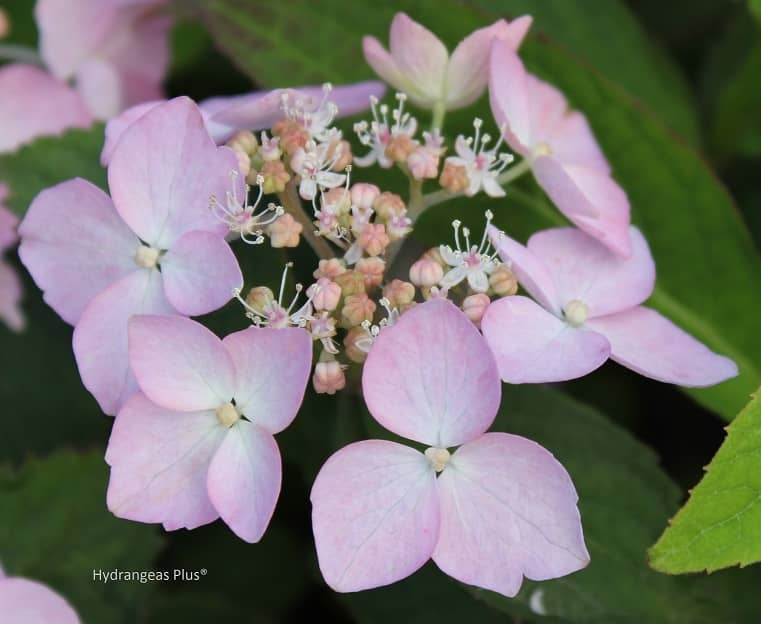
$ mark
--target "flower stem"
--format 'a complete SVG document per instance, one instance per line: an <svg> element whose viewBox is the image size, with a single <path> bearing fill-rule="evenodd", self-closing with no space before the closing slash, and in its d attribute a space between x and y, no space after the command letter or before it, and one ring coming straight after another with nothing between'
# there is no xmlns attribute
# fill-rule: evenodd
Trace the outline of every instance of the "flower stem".
<svg viewBox="0 0 761 624"><path fill-rule="evenodd" d="M443 125L446 113L446 109L445 102L440 100L435 103L433 108L432 115L431 131L433 132L436 129L443 130Z"/></svg>
<svg viewBox="0 0 761 624"><path fill-rule="evenodd" d="M23 46L11 44L0 44L0 58L10 60L42 67L44 63L41 57L36 50Z"/></svg>
<svg viewBox="0 0 761 624"><path fill-rule="evenodd" d="M324 259L329 259L335 257L335 253L326 240L315 234L314 227L312 221L303 208L302 202L299 196L294 182L290 181L283 192L278 195L280 202L287 213L291 214L297 222L303 226L302 235L307 242L319 258Z"/></svg>
<svg viewBox="0 0 761 624"><path fill-rule="evenodd" d="M422 199L421 209L416 213L415 217L410 216L414 224L417 217L429 208L444 202L463 196L463 193L452 193L444 189L424 195ZM498 183L502 186L510 183L528 172L531 168L529 159L524 159L521 162L505 171L497 177Z"/></svg>

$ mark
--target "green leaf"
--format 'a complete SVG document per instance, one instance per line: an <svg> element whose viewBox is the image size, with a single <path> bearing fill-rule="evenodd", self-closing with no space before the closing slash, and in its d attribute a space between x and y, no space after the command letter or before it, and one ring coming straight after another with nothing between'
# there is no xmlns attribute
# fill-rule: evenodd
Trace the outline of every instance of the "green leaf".
<svg viewBox="0 0 761 624"><path fill-rule="evenodd" d="M161 543L153 527L118 519L107 511L105 501L107 470L101 449L83 455L67 452L60 452L43 460L29 460L17 474L7 468L0 473L0 556L7 575L28 577L44 582L66 597L76 609L84 621L101 624L135 622L141 601L151 585L136 583L104 583L93 579L93 570L150 570Z"/></svg>
<svg viewBox="0 0 761 624"><path fill-rule="evenodd" d="M761 390L727 428L727 438L707 468L705 476L692 492L689 500L670 522L670 526L650 550L650 564L657 570L673 574L715 570L735 565L744 566L761 560Z"/></svg>
<svg viewBox="0 0 761 624"><path fill-rule="evenodd" d="M661 575L648 568L644 552L677 504L680 494L676 486L659 467L656 456L623 429L609 421L598 412L549 388L504 385L501 410L492 429L518 434L538 442L554 454L569 471L577 490L585 538L591 557L590 565L581 571L560 579L538 583L526 581L517 598L509 600L490 592L472 589L475 594L495 607L520 617L528 611L555 616L567 622L608 624L612 622L684 623L689 624L754 621L761 616L761 610L753 595L743 595L760 578L758 574L737 575L720 572L708 578L687 578Z"/></svg>
<svg viewBox="0 0 761 624"><path fill-rule="evenodd" d="M751 13L761 24L761 0L748 0L748 6Z"/></svg>
<svg viewBox="0 0 761 624"><path fill-rule="evenodd" d="M101 123L88 130L70 130L59 137L49 137L41 138L13 153L0 155L0 179L10 186L11 194L8 205L18 216L23 216L34 198L41 190L74 177L81 177L102 188L106 189L106 173L99 163L104 137L104 128Z"/></svg>

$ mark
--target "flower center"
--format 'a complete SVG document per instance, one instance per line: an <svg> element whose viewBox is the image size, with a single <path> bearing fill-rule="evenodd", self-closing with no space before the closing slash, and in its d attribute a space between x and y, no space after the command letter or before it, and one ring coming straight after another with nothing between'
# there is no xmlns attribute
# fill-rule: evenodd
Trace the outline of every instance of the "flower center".
<svg viewBox="0 0 761 624"><path fill-rule="evenodd" d="M542 142L534 147L533 152L533 157L536 158L543 156L552 156L552 151L551 147L547 142Z"/></svg>
<svg viewBox="0 0 761 624"><path fill-rule="evenodd" d="M145 245L140 245L135 254L135 263L142 268L148 269L152 269L156 267L160 256L160 252L158 249Z"/></svg>
<svg viewBox="0 0 761 624"><path fill-rule="evenodd" d="M451 456L450 452L444 448L431 447L425 450L425 455L431 463L436 472L442 472L449 461Z"/></svg>
<svg viewBox="0 0 761 624"><path fill-rule="evenodd" d="M582 301L574 299L565 306L563 311L566 319L569 324L574 327L579 327L587 320L589 313L589 307Z"/></svg>
<svg viewBox="0 0 761 624"><path fill-rule="evenodd" d="M217 408L215 412L220 423L226 427L231 427L240 419L240 415L234 405L230 402L229 402Z"/></svg>

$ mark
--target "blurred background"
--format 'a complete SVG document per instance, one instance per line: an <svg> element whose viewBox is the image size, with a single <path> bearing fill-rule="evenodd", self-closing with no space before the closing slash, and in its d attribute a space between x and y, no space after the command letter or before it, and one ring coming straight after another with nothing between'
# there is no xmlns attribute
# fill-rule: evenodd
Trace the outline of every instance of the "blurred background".
<svg viewBox="0 0 761 624"><path fill-rule="evenodd" d="M427 0L403 2L338 1L178 0L168 8L176 14L167 94L203 98L255 89L373 78L361 55L360 36L371 33L386 43L392 14L402 9L437 33L451 48L471 30L499 18L533 14L535 23L521 53L530 69L563 89L572 105L585 112L632 203L634 219L650 240L660 273L653 305L712 346L741 361L742 378L708 391L689 392L642 378L612 363L584 379L554 387L506 387L497 429L528 436L545 445L567 466L577 484L592 564L578 575L544 584L528 583L514 601L459 586L430 565L394 587L352 595L336 595L321 582L311 538L309 488L319 466L340 445L367 436L389 437L371 423L357 395L317 396L311 390L295 424L278 437L285 461L283 492L272 524L260 545L244 544L219 522L194 531L173 533L112 518L105 508L107 469L102 458L111 423L80 383L71 352L71 330L45 305L32 281L25 277L27 330L17 335L0 326L0 561L9 573L40 579L64 594L89 623L301 622L318 614L333 622L506 622L760 622L759 569L727 570L709 576L667 577L647 568L646 554L724 439L724 428L761 380L761 293L758 252L761 241L761 2L734 0ZM446 204L426 215L415 234L421 248L449 241L451 219L459 218L479 229L485 207L494 210L498 225L522 239L559 219L531 180L523 180L505 199ZM80 174L66 158L65 141L81 146L75 158L88 159L82 174L104 180L97 164L103 127L73 137L35 145L0 159L0 176L9 171L18 203L57 180L58 170ZM198 582L100 584L92 580L92 569L208 571ZM275 285L286 256L277 249L244 249L239 257L248 283ZM12 21L7 43L37 47L31 0L0 1ZM485 98L473 109L455 112L447 118L446 135L469 131L475 114L491 121ZM233 304L203 320L220 333L242 328L245 320ZM357 177L403 193L404 179L360 172ZM305 245L293 254L301 282L308 280L313 261ZM347 136L355 119L340 123Z"/></svg>

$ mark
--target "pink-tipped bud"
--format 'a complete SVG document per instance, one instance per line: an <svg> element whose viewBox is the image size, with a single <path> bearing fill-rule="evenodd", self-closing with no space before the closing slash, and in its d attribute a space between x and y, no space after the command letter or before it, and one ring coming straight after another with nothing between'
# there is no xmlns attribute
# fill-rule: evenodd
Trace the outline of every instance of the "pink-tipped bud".
<svg viewBox="0 0 761 624"><path fill-rule="evenodd" d="M342 289L342 293L345 297L365 292L365 283L364 276L356 270L349 270L335 277L334 280Z"/></svg>
<svg viewBox="0 0 761 624"><path fill-rule="evenodd" d="M226 145L232 149L241 151L251 157L256 151L259 145L258 141L253 133L249 131L242 130L237 132L227 141Z"/></svg>
<svg viewBox="0 0 761 624"><path fill-rule="evenodd" d="M332 258L330 259L323 259L319 261L318 268L314 271L313 275L316 279L323 278L327 278L333 281L337 276L346 272L347 270L343 263L338 258Z"/></svg>
<svg viewBox="0 0 761 624"><path fill-rule="evenodd" d="M438 247L433 247L426 251L422 257L428 259L432 260L437 263L443 267L448 266L441 255L440 248Z"/></svg>
<svg viewBox="0 0 761 624"><path fill-rule="evenodd" d="M312 382L315 392L321 394L335 394L335 392L343 389L346 384L346 379L341 364L337 361L333 360L331 361L318 362L315 366Z"/></svg>
<svg viewBox="0 0 761 624"><path fill-rule="evenodd" d="M358 243L369 256L377 256L384 252L390 241L389 237L386 232L385 226L381 224L368 223L361 231L358 238Z"/></svg>
<svg viewBox="0 0 761 624"><path fill-rule="evenodd" d="M273 134L280 139L280 147L287 155L293 155L299 148L303 148L310 139L310 134L301 123L288 119L283 119L275 124L272 129Z"/></svg>
<svg viewBox="0 0 761 624"><path fill-rule="evenodd" d="M350 188L351 198L351 203L364 210L368 210L373 207L374 202L380 195L380 189L375 185L367 183L356 183Z"/></svg>
<svg viewBox="0 0 761 624"><path fill-rule="evenodd" d="M396 137L391 138L386 146L385 153L386 157L397 163L405 163L409 157L419 145L418 142L412 139L407 134L403 134Z"/></svg>
<svg viewBox="0 0 761 624"><path fill-rule="evenodd" d="M421 287L431 287L439 283L444 274L442 266L433 260L424 257L414 263L410 268L410 281L414 284Z"/></svg>
<svg viewBox="0 0 761 624"><path fill-rule="evenodd" d="M313 306L317 310L326 310L331 311L336 309L342 295L341 288L338 284L324 277L318 279L316 283L310 286L307 290L307 296L311 298Z"/></svg>
<svg viewBox="0 0 761 624"><path fill-rule="evenodd" d="M467 297L463 300L462 307L464 313L472 322L478 326L490 302L490 298L485 293L478 293Z"/></svg>
<svg viewBox="0 0 761 624"><path fill-rule="evenodd" d="M298 247L300 237L303 227L300 223L296 221L292 215L286 213L281 216L275 221L267 226L266 230L273 248Z"/></svg>
<svg viewBox="0 0 761 624"><path fill-rule="evenodd" d="M350 143L344 139L331 144L331 147L328 151L327 158L332 160L335 156L336 159L331 168L331 170L338 172L343 172L353 161L353 157Z"/></svg>
<svg viewBox="0 0 761 624"><path fill-rule="evenodd" d="M410 172L415 179L433 179L437 177L439 168L440 154L439 150L433 150L425 146L416 148L409 156L407 162Z"/></svg>
<svg viewBox="0 0 761 624"><path fill-rule="evenodd" d="M349 327L361 325L365 321L372 322L377 306L365 293L358 293L346 297L341 313L345 326Z"/></svg>
<svg viewBox="0 0 761 624"><path fill-rule="evenodd" d="M265 194L271 194L282 193L291 177L282 161L266 161L263 165L259 173L264 179L262 189Z"/></svg>
<svg viewBox="0 0 761 624"><path fill-rule="evenodd" d="M412 283L403 281L395 278L393 281L385 286L383 290L383 295L389 302L392 307L400 307L410 303L414 300L415 294L415 287Z"/></svg>
<svg viewBox="0 0 761 624"><path fill-rule="evenodd" d="M238 163L238 169L241 175L245 178L247 178L251 172L251 158L246 152L239 148L236 147L231 149L236 156Z"/></svg>
<svg viewBox="0 0 761 624"><path fill-rule="evenodd" d="M400 196L396 194L388 192L382 192L375 200L372 207L380 219L388 220L395 216L404 215L405 206L404 202Z"/></svg>
<svg viewBox="0 0 761 624"><path fill-rule="evenodd" d="M356 363L363 363L367 356L367 351L363 349L360 345L367 343L369 339L367 330L361 327L352 327L347 333L343 341L346 356L352 361Z"/></svg>
<svg viewBox="0 0 761 624"><path fill-rule="evenodd" d="M382 283L385 269L385 263L382 259L375 257L369 258L362 258L358 260L355 266L356 271L362 274L364 278L365 286L366 290L369 291L377 287Z"/></svg>
<svg viewBox="0 0 761 624"><path fill-rule="evenodd" d="M507 296L514 295L518 289L518 282L516 277L508 266L502 264L495 268L489 276L489 284L493 292L499 296Z"/></svg>
<svg viewBox="0 0 761 624"><path fill-rule="evenodd" d="M454 164L450 162L445 162L443 170L439 179L439 182L443 188L451 193L461 193L470 187L470 180L468 176L466 168L463 166Z"/></svg>
<svg viewBox="0 0 761 624"><path fill-rule="evenodd" d="M350 212L352 203L352 199L350 194L345 187L340 186L340 187L333 188L324 193L322 200L322 206L329 209L330 212L337 215L345 214Z"/></svg>
<svg viewBox="0 0 761 624"><path fill-rule="evenodd" d="M271 289L265 286L258 286L250 289L245 299L246 303L255 310L260 311L260 312L266 309L272 302L276 300Z"/></svg>

